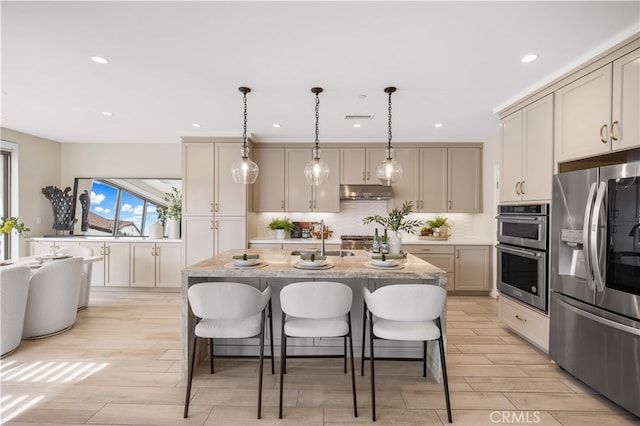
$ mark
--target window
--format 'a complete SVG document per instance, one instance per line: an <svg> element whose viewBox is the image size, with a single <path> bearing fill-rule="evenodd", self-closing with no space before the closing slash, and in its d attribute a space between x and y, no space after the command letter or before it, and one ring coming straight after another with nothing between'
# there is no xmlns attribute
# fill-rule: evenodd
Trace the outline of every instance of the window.
<svg viewBox="0 0 640 426"><path fill-rule="evenodd" d="M157 204L139 195L123 189L115 185L94 179L91 185L87 235L140 236L149 236L149 226L158 219L157 212Z"/></svg>

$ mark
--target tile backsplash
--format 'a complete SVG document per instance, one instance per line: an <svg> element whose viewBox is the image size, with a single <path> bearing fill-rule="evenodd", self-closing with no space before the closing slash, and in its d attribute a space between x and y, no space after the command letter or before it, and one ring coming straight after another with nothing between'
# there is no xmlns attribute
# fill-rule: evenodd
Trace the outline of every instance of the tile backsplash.
<svg viewBox="0 0 640 426"><path fill-rule="evenodd" d="M362 225L362 219L367 216L378 214L383 216L387 216L387 200L342 200L340 204L340 213L257 213L255 234L249 238L274 238L274 232L267 227L273 217L287 217L293 221L301 221L316 222L324 219L325 223L333 233L334 238L343 235L372 235L377 226L381 232L380 226L376 224ZM451 229L451 236L470 239L486 237L486 232L479 232L476 228L483 227L482 220L478 220L477 216L484 216L480 215L453 213L446 213ZM438 213L411 213L408 218L424 221L433 219ZM403 240L409 240L416 237L404 233Z"/></svg>

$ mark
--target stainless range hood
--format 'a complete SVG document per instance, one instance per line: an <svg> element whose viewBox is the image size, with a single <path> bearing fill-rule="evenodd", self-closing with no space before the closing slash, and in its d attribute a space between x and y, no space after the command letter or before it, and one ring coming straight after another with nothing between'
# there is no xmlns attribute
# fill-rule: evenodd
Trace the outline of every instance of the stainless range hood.
<svg viewBox="0 0 640 426"><path fill-rule="evenodd" d="M354 185L344 184L340 186L340 200L383 200L392 199L394 196L393 188L391 186L379 185Z"/></svg>

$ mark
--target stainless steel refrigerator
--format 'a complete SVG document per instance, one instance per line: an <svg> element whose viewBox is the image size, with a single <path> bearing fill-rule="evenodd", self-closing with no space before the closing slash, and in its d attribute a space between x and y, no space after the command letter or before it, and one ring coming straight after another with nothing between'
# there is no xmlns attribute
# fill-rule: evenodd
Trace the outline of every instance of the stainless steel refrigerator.
<svg viewBox="0 0 640 426"><path fill-rule="evenodd" d="M557 174L554 178L551 221L551 279L549 356L561 367L591 387L636 415L640 417L640 161L625 164Z"/></svg>

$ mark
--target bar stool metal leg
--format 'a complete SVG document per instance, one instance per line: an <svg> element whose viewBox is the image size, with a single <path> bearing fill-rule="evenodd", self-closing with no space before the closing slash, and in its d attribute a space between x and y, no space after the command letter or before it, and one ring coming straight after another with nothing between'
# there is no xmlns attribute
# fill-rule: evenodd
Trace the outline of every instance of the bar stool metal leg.
<svg viewBox="0 0 640 426"><path fill-rule="evenodd" d="M435 321L437 326L440 331L440 337L438 338L440 353L441 363L443 376L443 380L447 410L448 420L449 423L452 423L452 416L451 412L449 391L447 373L446 367L445 352L444 344L442 334L441 320L438 317Z"/></svg>
<svg viewBox="0 0 640 426"><path fill-rule="evenodd" d="M367 311L366 302L363 309L363 322L362 343L362 347L361 368L361 376L364 376L364 372L365 352L366 334L367 326Z"/></svg>
<svg viewBox="0 0 640 426"><path fill-rule="evenodd" d="M373 313L369 312L370 350L370 359L371 381L371 387L372 409L372 421L376 422L375 390L375 383L374 360L374 344L373 321L372 314Z"/></svg>

